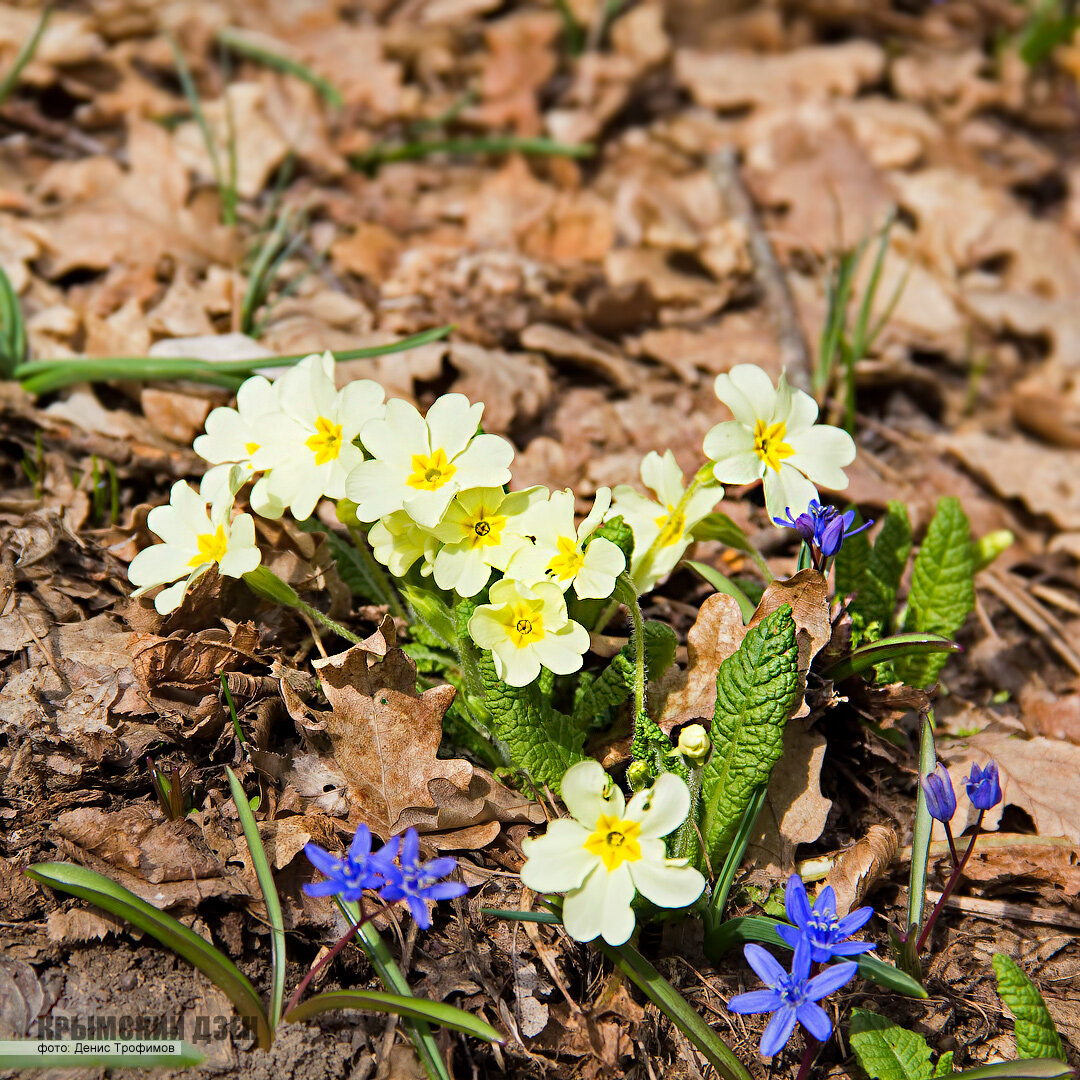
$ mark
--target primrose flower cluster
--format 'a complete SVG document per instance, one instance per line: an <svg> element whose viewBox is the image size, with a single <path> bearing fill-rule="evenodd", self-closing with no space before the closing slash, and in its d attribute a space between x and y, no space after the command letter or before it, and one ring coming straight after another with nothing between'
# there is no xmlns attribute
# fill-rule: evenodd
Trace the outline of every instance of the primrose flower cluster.
<svg viewBox="0 0 1080 1080"><path fill-rule="evenodd" d="M559 675L577 672L590 643L588 629L573 618L567 600L608 600L624 570L642 594L673 570L693 539L693 531L725 494L720 484L763 481L769 514L817 499L816 482L840 489L848 484L841 468L854 459L855 445L844 431L816 423L817 406L811 397L751 365L738 365L716 379L716 393L736 418L712 428L703 442L709 463L687 482L671 451L646 454L639 471L650 498L628 485L598 489L588 515L577 525L575 493L539 487L508 492L514 449L506 439L482 431L483 406L453 392L439 397L423 415L405 400L388 400L378 383L359 379L337 390L331 354L309 356L274 381L255 375L240 387L235 408L214 408L193 447L210 465L197 494L184 481L174 486L169 506L152 510L147 525L165 542L137 554L128 571L138 595L164 584L154 603L163 614L178 606L190 584L211 566L235 578L253 572L260 562L251 515L233 516L233 501L240 488L252 480L249 502L254 514L273 519L288 511L298 520L307 519L323 497L338 501L338 517L364 527L374 556L394 576L421 587L479 601L467 628L476 645L491 651L498 677L515 687L530 684L544 667ZM597 530L619 516L634 534L629 568L621 548ZM838 546L851 522L829 527L827 546Z"/></svg>

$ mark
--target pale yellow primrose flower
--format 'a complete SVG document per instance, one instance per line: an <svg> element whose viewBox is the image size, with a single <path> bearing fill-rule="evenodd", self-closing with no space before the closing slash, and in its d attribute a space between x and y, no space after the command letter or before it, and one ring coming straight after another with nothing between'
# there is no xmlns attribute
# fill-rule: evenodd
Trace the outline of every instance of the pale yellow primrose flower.
<svg viewBox="0 0 1080 1080"><path fill-rule="evenodd" d="M363 461L364 455L354 442L362 426L385 413L383 388L372 380L356 380L338 391L334 381L334 360L330 353L309 356L279 378L276 383L281 414L267 420L260 448L251 457L252 468L269 470L265 481L268 496L289 509L297 521L309 518L321 496L338 499L346 495L346 478L352 468Z"/></svg>
<svg viewBox="0 0 1080 1080"><path fill-rule="evenodd" d="M482 403L473 405L461 394L447 394L434 401L425 418L405 400L393 399L387 404L385 418L372 420L361 430L361 441L372 458L357 465L348 477L345 494L357 505L356 515L363 520L374 520L404 509L418 525L431 529L438 525L451 501L462 489L500 487L509 481L513 447L501 437L477 433L484 407Z"/></svg>
<svg viewBox="0 0 1080 1080"><path fill-rule="evenodd" d="M534 543L520 547L506 569L506 576L529 583L547 580L554 582L565 592L572 585L578 598L607 599L614 590L616 577L625 569L625 557L617 545L603 537L594 538L585 548L585 542L600 525L611 503L611 489L602 488L597 491L591 513L575 529L575 496L569 489L552 493L546 501L537 503L526 512L517 526L522 532L534 538Z"/></svg>
<svg viewBox="0 0 1080 1080"><path fill-rule="evenodd" d="M237 578L256 569L262 558L255 543L254 520L248 513L231 518L233 502L232 493L227 487L225 494L207 513L207 503L184 481L178 481L171 489L169 504L152 508L147 517L147 527L165 542L140 551L129 564L128 577L137 588L132 595L136 597L159 585L177 582L157 595L155 605L160 614L168 614L180 605L187 590L193 582L215 564L221 574Z"/></svg>
<svg viewBox="0 0 1080 1080"><path fill-rule="evenodd" d="M200 484L200 493L206 501L213 504L230 492L230 475L234 464L242 469L245 481L254 477L253 456L262 449L264 434L276 426L283 414L279 404L277 385L260 376L255 376L244 381L237 390L237 408L219 407L211 411L205 422L205 434L196 437L193 444L194 451L214 466L206 472ZM285 508L268 495L266 477L262 476L255 483L250 498L251 507L262 516L279 517ZM272 463L264 462L264 468Z"/></svg>
<svg viewBox="0 0 1080 1080"><path fill-rule="evenodd" d="M516 552L529 542L520 529L528 508L547 496L547 488L539 486L506 495L501 488L475 488L460 492L450 504L434 533L443 546L434 559L434 579L441 589L457 591L463 597L474 596L488 583L492 568L504 571Z"/></svg>
<svg viewBox="0 0 1080 1080"><path fill-rule="evenodd" d="M522 847L527 860L521 871L521 882L536 892L565 892L562 915L565 929L575 940L590 941L600 935L613 947L625 943L634 931L635 917L631 903L637 891L659 907L680 908L692 904L703 892L706 879L684 859L668 859L663 837L682 825L690 810L691 798L685 781L670 772L661 774L651 788L637 792L627 806L623 794L595 759L572 765L561 781L561 796L572 816L551 821L544 836L524 840Z"/></svg>
<svg viewBox="0 0 1080 1080"><path fill-rule="evenodd" d="M533 682L540 673L541 665L560 675L570 674L580 669L583 656L590 644L589 633L582 625L568 618L563 592L553 583L541 582L531 587L504 577L489 589L489 603L477 607L468 624L469 634L480 648L491 650L497 676L510 686L524 686Z"/></svg>
<svg viewBox="0 0 1080 1080"><path fill-rule="evenodd" d="M851 436L841 429L817 423L818 405L810 395L789 386L783 373L775 389L769 376L756 365L740 364L715 379L715 394L730 410L736 419L716 425L705 435L704 452L714 463L713 474L722 483L745 484L763 478L767 512L771 518L785 516L788 507L796 515L806 509L810 501L818 498L817 484L836 491L846 488L849 482L842 469L853 462L857 451Z"/></svg>
<svg viewBox="0 0 1080 1080"><path fill-rule="evenodd" d="M430 576L434 568L434 562L439 546L439 541L433 533L416 525L405 511L397 511L375 523L368 532L368 540L376 559L383 564L397 577L403 577L418 559L422 559L421 572L423 576Z"/></svg>
<svg viewBox="0 0 1080 1080"><path fill-rule="evenodd" d="M642 461L640 469L642 483L656 493L659 501L650 500L628 485L618 485L614 490L614 501L606 516L608 520L620 514L633 531L634 541L631 575L639 594L647 592L660 580L672 571L692 541L691 531L723 497L723 489L715 486L703 487L692 495L682 510L678 510L686 491L683 474L672 451L668 450L663 457L653 450ZM646 555L658 539L657 548L646 564Z"/></svg>

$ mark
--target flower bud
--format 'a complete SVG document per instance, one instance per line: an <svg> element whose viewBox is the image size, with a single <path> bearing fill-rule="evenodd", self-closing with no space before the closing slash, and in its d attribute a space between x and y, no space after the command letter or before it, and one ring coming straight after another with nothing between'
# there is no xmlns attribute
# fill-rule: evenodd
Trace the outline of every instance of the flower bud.
<svg viewBox="0 0 1080 1080"><path fill-rule="evenodd" d="M1005 529L995 530L980 537L973 545L974 563L974 570L977 572L989 566L994 560L1014 543L1015 537L1011 531Z"/></svg>
<svg viewBox="0 0 1080 1080"><path fill-rule="evenodd" d="M996 763L992 761L983 769L973 762L970 775L966 782L966 789L968 797L974 807L981 811L986 811L1001 801L1002 795Z"/></svg>
<svg viewBox="0 0 1080 1080"><path fill-rule="evenodd" d="M632 761L627 770L626 779L631 789L636 792L644 789L649 786L652 781L652 772L648 764L642 760Z"/></svg>
<svg viewBox="0 0 1080 1080"><path fill-rule="evenodd" d="M346 498L339 498L336 503L336 513L339 521L343 524L349 527L362 527L362 526L356 514L358 504Z"/></svg>
<svg viewBox="0 0 1080 1080"><path fill-rule="evenodd" d="M921 781L929 812L934 819L947 824L955 814L957 803L951 779L943 765L939 763L934 771L924 776Z"/></svg>
<svg viewBox="0 0 1080 1080"><path fill-rule="evenodd" d="M711 752L712 744L708 733L701 724L689 724L681 729L679 736L677 747L679 753L694 765L704 764Z"/></svg>

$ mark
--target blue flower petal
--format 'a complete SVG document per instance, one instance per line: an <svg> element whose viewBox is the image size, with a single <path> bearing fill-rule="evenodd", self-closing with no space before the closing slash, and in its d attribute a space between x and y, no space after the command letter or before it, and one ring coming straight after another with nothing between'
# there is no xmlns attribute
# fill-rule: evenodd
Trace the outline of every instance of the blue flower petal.
<svg viewBox="0 0 1080 1080"><path fill-rule="evenodd" d="M727 1007L730 1012L741 1014L755 1014L775 1011L782 1007L784 1003L781 994L774 990L758 990L740 994L731 998Z"/></svg>
<svg viewBox="0 0 1080 1080"><path fill-rule="evenodd" d="M830 995L848 982L857 973L858 963L850 961L846 961L830 965L822 972L807 982L805 992L808 999L818 1001Z"/></svg>
<svg viewBox="0 0 1080 1080"><path fill-rule="evenodd" d="M304 894L310 897L322 897L336 894L342 891L344 887L342 883L333 879L329 879L309 884L305 884L301 887Z"/></svg>
<svg viewBox="0 0 1080 1080"><path fill-rule="evenodd" d="M800 939L795 948L791 971L791 977L798 981L804 981L808 978L810 970L812 947L808 939L804 936Z"/></svg>
<svg viewBox="0 0 1080 1080"><path fill-rule="evenodd" d="M349 848L349 857L358 862L364 861L371 853L371 834L369 828L363 824L359 824Z"/></svg>
<svg viewBox="0 0 1080 1080"><path fill-rule="evenodd" d="M796 1011L797 1020L814 1038L821 1042L826 1041L831 1034L832 1024L826 1012L818 1005L810 1000L801 1004Z"/></svg>
<svg viewBox="0 0 1080 1080"><path fill-rule="evenodd" d="M830 945L829 950L832 956L849 956L856 955L871 951L876 947L873 943L861 941L840 941Z"/></svg>
<svg viewBox="0 0 1080 1080"><path fill-rule="evenodd" d="M788 975L785 970L773 956L760 945L753 943L744 945L744 956L751 967L767 986L775 986Z"/></svg>
<svg viewBox="0 0 1080 1080"><path fill-rule="evenodd" d="M310 843L305 844L304 851L306 857L318 870L328 877L337 877L342 875L344 867L342 861L317 845Z"/></svg>
<svg viewBox="0 0 1080 1080"><path fill-rule="evenodd" d="M803 933L799 928L785 924L778 924L775 929L778 935L785 944L794 949Z"/></svg>
<svg viewBox="0 0 1080 1080"><path fill-rule="evenodd" d="M832 886L826 886L821 892L817 898L814 905L814 912L820 915L835 916L836 910L836 901L835 892Z"/></svg>
<svg viewBox="0 0 1080 1080"><path fill-rule="evenodd" d="M801 928L805 928L812 914L804 883L799 875L793 874L789 879L785 891L785 909L790 922Z"/></svg>
<svg viewBox="0 0 1080 1080"><path fill-rule="evenodd" d="M419 898L415 896L409 896L407 899L407 904L414 919L420 929L425 930L429 928L431 923L430 913L426 904Z"/></svg>
<svg viewBox="0 0 1080 1080"><path fill-rule="evenodd" d="M782 1049L789 1039L796 1025L796 1011L791 1005L785 1005L776 1012L768 1024L761 1040L760 1051L763 1056L772 1057Z"/></svg>
<svg viewBox="0 0 1080 1080"><path fill-rule="evenodd" d="M850 913L838 921L837 930L838 936L845 938L859 931L870 919L874 913L873 908L869 906L864 906Z"/></svg>

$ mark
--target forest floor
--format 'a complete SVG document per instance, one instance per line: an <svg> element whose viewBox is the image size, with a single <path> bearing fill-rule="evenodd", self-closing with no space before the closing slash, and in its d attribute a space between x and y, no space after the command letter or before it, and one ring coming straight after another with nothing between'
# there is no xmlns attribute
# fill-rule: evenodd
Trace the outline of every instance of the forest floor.
<svg viewBox="0 0 1080 1080"><path fill-rule="evenodd" d="M600 0L569 0L570 20L545 0L327 0L198 3L91 0L60 5L0 115L0 263L20 298L32 358L236 354L241 331L272 356L355 349L452 323L451 336L402 354L339 363L339 379L366 377L423 407L448 390L485 402L484 426L516 444L515 484L593 491L636 480L643 455L671 448L685 472L700 466L702 436L723 416L713 378L742 361L810 382L839 255L869 238L853 291L857 309L888 220L875 312L888 320L853 372L857 456L844 497L875 518L895 499L907 503L917 539L942 496L959 496L976 537L1008 529L1016 539L977 579L977 603L935 697L941 755L958 778L972 759L999 761L1007 796L935 936L924 1002L858 984L837 998L842 1008L868 1003L910 1025L966 1066L1013 1055L1012 1024L994 992L990 955L1008 952L1038 983L1075 1065L1080 1057L1080 148L1080 45L1061 44L1033 65L1020 58L1026 8L1000 0L641 1L609 10ZM106 872L219 944L264 993L269 979L266 915L229 801L225 764L262 795L260 814L285 903L291 986L338 933L332 908L301 896L307 840L337 848L358 821L338 764L312 741L304 686L281 692L281 675L343 645L302 617L213 587L170 617L130 598L125 564L151 540L145 518L176 480L200 475L191 440L229 391L190 383L86 382L34 397L12 381L0 388L0 1039L27 1034L38 1015L177 1015L216 1025L233 1007L207 980L139 934L24 877L30 863L65 858ZM523 906L520 843L543 813L521 800L428 824L427 841L460 857L472 893L441 911L431 932L387 929L416 994L471 1010L508 1034L501 1048L441 1034L458 1076L692 1078L708 1071L692 1045L593 951L552 928L498 921L479 908ZM900 853L879 871L866 901L895 922L904 902L917 776L917 712L903 699L843 703L816 716L790 761L777 843L754 847L732 897L740 914L804 860L849 848L876 825L894 833ZM353 1015L286 1029L269 1053L234 1032L203 1045L212 1074L281 1080L423 1076L394 1021ZM751 984L741 957L714 968L690 923L648 930L640 945L757 1076L795 1074L797 1048L766 1064L757 1056L760 1018L729 1015L724 1002ZM273 567L365 637L384 612L352 601L319 534L261 521ZM796 552L766 517L760 493L731 490L722 506L782 572L794 572ZM648 598L647 612L686 634L711 588L682 568ZM226 225L212 161L181 84L170 36L187 60L223 170L235 148L236 222ZM168 823L154 801L146 757L181 769L196 812ZM305 65L340 93L334 105L312 84L222 45L222 28ZM244 307L255 256L278 222L291 248L258 304ZM0 3L0 73L35 28L37 7ZM323 985L377 986L371 965L355 950L339 959ZM709 542L694 557L730 574L755 573L746 557ZM434 148L410 159L416 142L506 137L560 144ZM218 679L229 670L251 752L238 745ZM848 1076L848 1047L832 1040L818 1070ZM774 251L783 275L762 274L759 243ZM941 889L946 861L935 847L930 886ZM842 380L830 416L843 418Z"/></svg>

